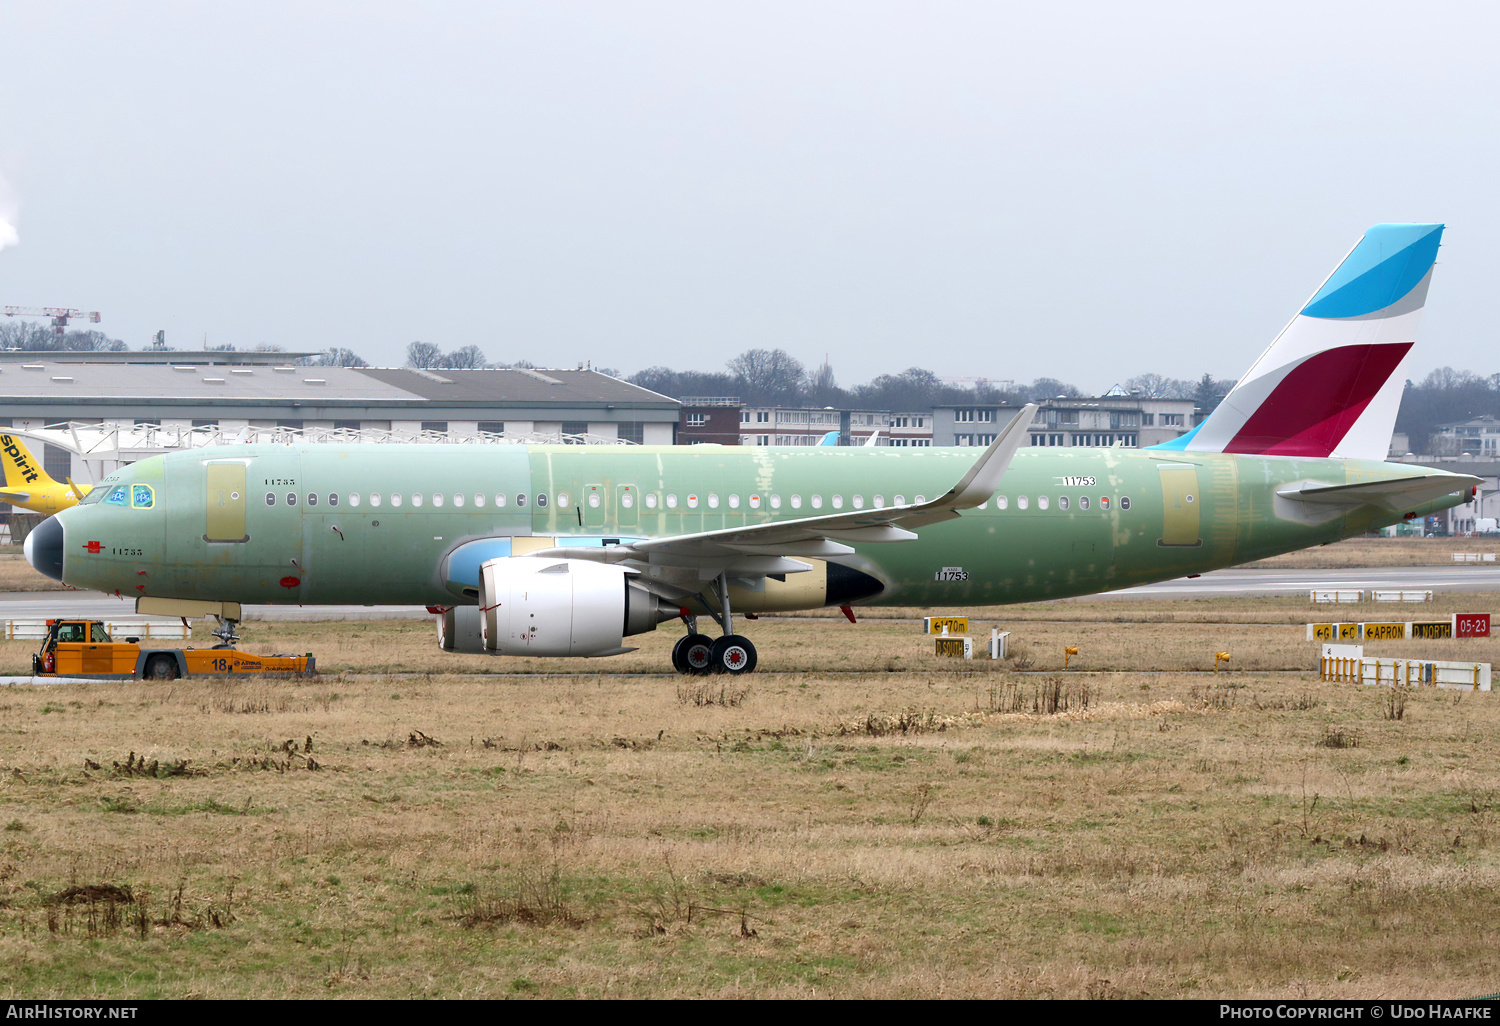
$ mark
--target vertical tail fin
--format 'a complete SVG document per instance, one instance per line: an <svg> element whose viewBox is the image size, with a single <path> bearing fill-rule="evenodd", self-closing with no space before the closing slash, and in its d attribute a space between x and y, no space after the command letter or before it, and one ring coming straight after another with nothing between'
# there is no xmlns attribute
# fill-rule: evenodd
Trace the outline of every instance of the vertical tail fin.
<svg viewBox="0 0 1500 1026"><path fill-rule="evenodd" d="M46 473L41 462L32 455L18 436L0 433L0 453L4 453L0 465L3 469L3 483L9 489L22 491L42 485L56 484Z"/></svg>
<svg viewBox="0 0 1500 1026"><path fill-rule="evenodd" d="M1403 377L1397 372L1412 347L1444 227L1440 224L1382 224L1371 227L1310 300L1232 390L1213 414L1191 433L1160 448L1272 455L1384 459L1402 395Z"/></svg>

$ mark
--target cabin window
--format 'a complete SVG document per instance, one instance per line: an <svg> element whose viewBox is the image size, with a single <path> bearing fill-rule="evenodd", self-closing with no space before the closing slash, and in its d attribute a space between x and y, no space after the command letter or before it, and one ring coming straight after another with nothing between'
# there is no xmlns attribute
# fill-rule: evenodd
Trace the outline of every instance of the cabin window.
<svg viewBox="0 0 1500 1026"><path fill-rule="evenodd" d="M1099 500L1101 510L1108 511L1110 503L1110 498L1106 496L1101 496Z"/></svg>
<svg viewBox="0 0 1500 1026"><path fill-rule="evenodd" d="M773 493L770 497L770 504L772 509L779 509L781 506L781 497L777 494Z"/></svg>
<svg viewBox="0 0 1500 1026"><path fill-rule="evenodd" d="M1060 510L1068 510L1070 503L1068 496L1064 495L1059 497L1058 504ZM1083 509L1083 504L1084 499L1080 504Z"/></svg>
<svg viewBox="0 0 1500 1026"><path fill-rule="evenodd" d="M297 494L293 492L286 493L286 504L289 506L296 506L298 501Z"/></svg>
<svg viewBox="0 0 1500 1026"><path fill-rule="evenodd" d="M548 497L546 493L537 493L536 498L536 504L538 508L545 508L548 504Z"/></svg>
<svg viewBox="0 0 1500 1026"><path fill-rule="evenodd" d="M137 484L132 487L132 506L136 508L151 508L154 504L154 494L150 485Z"/></svg>
<svg viewBox="0 0 1500 1026"><path fill-rule="evenodd" d="M696 508L698 504L698 497L695 495L689 495L687 498L687 503L690 508Z"/></svg>
<svg viewBox="0 0 1500 1026"><path fill-rule="evenodd" d="M525 507L527 503L527 497L526 493L517 493L515 497L515 505L518 507Z"/></svg>
<svg viewBox="0 0 1500 1026"><path fill-rule="evenodd" d="M740 504L740 497L736 494L730 494L728 498L728 504L730 508L735 509L739 508Z"/></svg>
<svg viewBox="0 0 1500 1026"><path fill-rule="evenodd" d="M749 498L749 504L752 509L758 509L761 505L761 499L759 495L751 495Z"/></svg>
<svg viewBox="0 0 1500 1026"><path fill-rule="evenodd" d="M352 507L358 507L361 502L361 497L359 493L351 493L349 497L349 502Z"/></svg>
<svg viewBox="0 0 1500 1026"><path fill-rule="evenodd" d="M402 504L403 498L400 492L391 494L390 500L392 507L400 507Z"/></svg>
<svg viewBox="0 0 1500 1026"><path fill-rule="evenodd" d="M316 493L309 493L306 498L307 505L312 506L316 506L318 502L318 498Z"/></svg>
<svg viewBox="0 0 1500 1026"><path fill-rule="evenodd" d="M717 508L719 505L719 496L715 493L710 493L708 496L708 504L710 508Z"/></svg>
<svg viewBox="0 0 1500 1026"><path fill-rule="evenodd" d="M465 496L461 493L455 493L453 496L453 504L457 507L462 507L465 503Z"/></svg>
<svg viewBox="0 0 1500 1026"><path fill-rule="evenodd" d="M814 494L811 498L811 504L813 508L818 509L822 508L823 500L821 494Z"/></svg>
<svg viewBox="0 0 1500 1026"><path fill-rule="evenodd" d="M424 501L424 497L422 493L414 493L411 497L412 505L415 507L421 507Z"/></svg>
<svg viewBox="0 0 1500 1026"><path fill-rule="evenodd" d="M832 505L834 509L841 509L843 505L843 499L842 495L836 494L832 498Z"/></svg>
<svg viewBox="0 0 1500 1026"><path fill-rule="evenodd" d="M898 506L902 506L906 504L906 501L904 495L897 494L894 498L894 505Z"/></svg>
<svg viewBox="0 0 1500 1026"><path fill-rule="evenodd" d="M557 503L560 508L567 508L570 504L570 497L568 492L560 492L557 496Z"/></svg>
<svg viewBox="0 0 1500 1026"><path fill-rule="evenodd" d="M879 494L875 494L872 499L873 506L876 508L883 508L885 503L884 497Z"/></svg>
<svg viewBox="0 0 1500 1026"><path fill-rule="evenodd" d="M656 493L652 492L645 493L645 504L647 508L655 509L658 505L658 498Z"/></svg>
<svg viewBox="0 0 1500 1026"><path fill-rule="evenodd" d="M1049 509L1049 497L1044 495L1038 497L1037 501L1039 509Z"/></svg>
<svg viewBox="0 0 1500 1026"><path fill-rule="evenodd" d="M335 507L339 505L339 498L336 492L334 493L329 493L327 497L327 504L331 507Z"/></svg>
<svg viewBox="0 0 1500 1026"><path fill-rule="evenodd" d="M920 494L915 496L915 503L919 505L925 503L926 499L924 495Z"/></svg>
<svg viewBox="0 0 1500 1026"><path fill-rule="evenodd" d="M634 504L634 495L628 490L621 490L619 502L623 508L633 508Z"/></svg>
<svg viewBox="0 0 1500 1026"><path fill-rule="evenodd" d="M855 509L862 509L864 506L864 496L857 494L853 496L853 505Z"/></svg>
<svg viewBox="0 0 1500 1026"><path fill-rule="evenodd" d="M1018 496L1017 504L1019 509L1027 509L1029 504L1027 496L1023 495Z"/></svg>
<svg viewBox="0 0 1500 1026"><path fill-rule="evenodd" d="M1008 497L1004 495L997 495L995 498L997 509L1003 510L1008 508Z"/></svg>
<svg viewBox="0 0 1500 1026"><path fill-rule="evenodd" d="M369 497L369 502L372 507L377 507L381 505L381 493L371 493Z"/></svg>
<svg viewBox="0 0 1500 1026"><path fill-rule="evenodd" d="M266 506L276 506L276 497L274 493L267 492L265 498ZM114 496L112 494L109 501L113 502L116 501ZM123 489L120 489L119 492L123 493Z"/></svg>
<svg viewBox="0 0 1500 1026"><path fill-rule="evenodd" d="M802 502L800 494L793 494L790 498L790 504L793 509L800 509Z"/></svg>
<svg viewBox="0 0 1500 1026"><path fill-rule="evenodd" d="M1079 508L1082 510L1086 510L1090 508L1090 499L1086 496L1079 496Z"/></svg>
<svg viewBox="0 0 1500 1026"><path fill-rule="evenodd" d="M474 496L474 503L476 507L483 507L486 503L486 496L482 493L476 493Z"/></svg>
<svg viewBox="0 0 1500 1026"><path fill-rule="evenodd" d="M588 505L592 508L598 508L602 502L599 494L597 491L593 491L588 494L587 501Z"/></svg>
<svg viewBox="0 0 1500 1026"><path fill-rule="evenodd" d="M1127 512L1130 508L1130 501L1129 497L1122 496L1120 499L1120 509Z"/></svg>
<svg viewBox="0 0 1500 1026"><path fill-rule="evenodd" d="M666 504L667 508L676 508L678 504L677 496L673 493L668 493L666 497Z"/></svg>
<svg viewBox="0 0 1500 1026"><path fill-rule="evenodd" d="M505 493L497 493L494 500L496 508L502 508L506 506L506 497ZM476 496L476 501L481 497ZM478 502L478 500L476 504L483 504Z"/></svg>
<svg viewBox="0 0 1500 1026"><path fill-rule="evenodd" d="M433 507L442 507L444 504L444 496L440 493L434 493L432 500Z"/></svg>

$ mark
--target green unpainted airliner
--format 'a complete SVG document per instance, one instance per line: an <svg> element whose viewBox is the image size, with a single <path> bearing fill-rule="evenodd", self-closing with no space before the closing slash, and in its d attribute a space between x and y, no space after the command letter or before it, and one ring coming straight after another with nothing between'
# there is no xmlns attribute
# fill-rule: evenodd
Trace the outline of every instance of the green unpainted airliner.
<svg viewBox="0 0 1500 1026"><path fill-rule="evenodd" d="M623 652L623 640L679 616L688 628L671 657L679 672L749 672L758 662L754 646L734 629L733 613L881 604L944 606L1022 602L1100 592L1197 573L1355 535L1467 502L1477 478L1382 461L1401 396L1401 365L1411 347L1444 226L1403 224L1372 227L1207 421L1173 444L1151 448L1020 448L1036 407L1025 407L978 457L973 449L364 445L221 446L143 459L105 478L78 506L51 517L27 537L26 556L39 570L68 584L135 598L141 612L240 618L240 603L425 604L438 616L439 643L445 650L514 655L597 656ZM700 614L719 624L717 639L697 631Z"/></svg>

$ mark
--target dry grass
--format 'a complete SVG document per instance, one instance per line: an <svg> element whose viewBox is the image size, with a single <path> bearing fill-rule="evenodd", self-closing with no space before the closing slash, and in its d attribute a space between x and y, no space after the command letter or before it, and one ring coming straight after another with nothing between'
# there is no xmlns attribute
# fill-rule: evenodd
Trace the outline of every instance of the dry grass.
<svg viewBox="0 0 1500 1026"><path fill-rule="evenodd" d="M252 648L317 652L321 665L349 671L313 680L21 687L0 691L0 994L6 997L253 997L274 973L277 996L1327 997L1444 997L1494 992L1492 897L1500 883L1500 697L1414 691L1395 720L1383 690L1317 683L1294 600L1218 611L1281 623L1010 622L1042 668L1060 664L1062 642L1078 644L1085 672L1022 673L934 658L913 623L769 620L746 625L769 669L734 701L696 701L675 674L626 675L662 666L674 633L646 636L644 652L610 661L530 664L547 676L506 676L525 661L442 657L429 624L252 625ZM1207 675L1215 648L1232 650L1238 674ZM1243 673L1258 662L1302 667Z"/></svg>
<svg viewBox="0 0 1500 1026"><path fill-rule="evenodd" d="M1245 564L1253 568L1301 569L1306 568L1334 569L1415 566L1452 566L1451 553L1500 553L1500 537L1444 538L1399 538L1359 537Z"/></svg>
<svg viewBox="0 0 1500 1026"><path fill-rule="evenodd" d="M28 592L69 590L66 586L35 571L19 552L0 552L0 592ZM14 549L14 546L3 546L4 549Z"/></svg>

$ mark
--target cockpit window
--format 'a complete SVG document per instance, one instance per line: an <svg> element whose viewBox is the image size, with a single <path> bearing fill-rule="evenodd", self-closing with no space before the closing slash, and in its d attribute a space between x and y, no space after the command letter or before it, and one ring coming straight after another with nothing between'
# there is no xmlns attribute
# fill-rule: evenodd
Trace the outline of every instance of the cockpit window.
<svg viewBox="0 0 1500 1026"><path fill-rule="evenodd" d="M111 492L111 486L101 484L96 486L83 496L78 505L85 505L99 503Z"/></svg>
<svg viewBox="0 0 1500 1026"><path fill-rule="evenodd" d="M107 504L123 506L128 504L128 497L129 491L126 485L120 485L113 488L105 500Z"/></svg>
<svg viewBox="0 0 1500 1026"><path fill-rule="evenodd" d="M151 486L142 484L132 485L132 507L137 508L152 508L154 504L154 492Z"/></svg>

